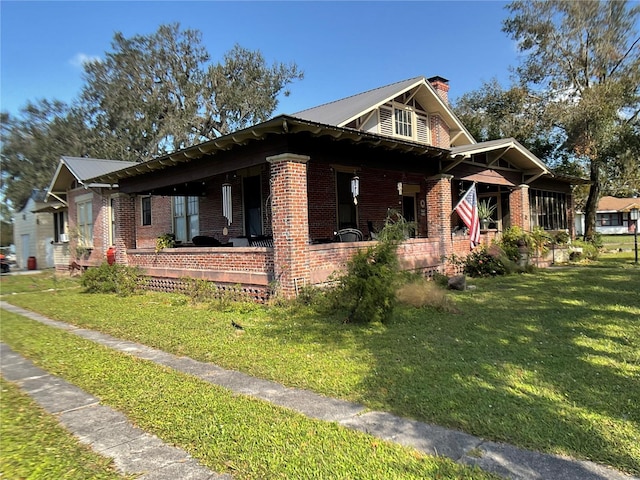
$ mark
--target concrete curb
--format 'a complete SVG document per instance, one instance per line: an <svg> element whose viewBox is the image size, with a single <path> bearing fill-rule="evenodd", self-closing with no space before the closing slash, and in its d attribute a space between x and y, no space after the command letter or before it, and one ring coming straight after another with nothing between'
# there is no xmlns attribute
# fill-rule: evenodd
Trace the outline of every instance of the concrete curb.
<svg viewBox="0 0 640 480"><path fill-rule="evenodd" d="M99 332L80 328L42 316L0 301L2 308L54 327L63 329L90 340L136 357L149 360L181 372L196 376L210 383L227 388L237 393L255 397L294 410L312 418L336 422L346 427L367 433L382 439L398 443L432 455L445 456L465 465L474 465L484 470L515 480L537 480L552 479L575 480L636 480L640 479L589 461L582 461L560 456L535 452L504 444L491 442L462 432L403 418L383 412L367 411L364 406L341 400L330 398L308 391L286 387L274 382L255 378L239 372L223 369L217 366L184 357L180 357L133 342L121 340Z"/></svg>

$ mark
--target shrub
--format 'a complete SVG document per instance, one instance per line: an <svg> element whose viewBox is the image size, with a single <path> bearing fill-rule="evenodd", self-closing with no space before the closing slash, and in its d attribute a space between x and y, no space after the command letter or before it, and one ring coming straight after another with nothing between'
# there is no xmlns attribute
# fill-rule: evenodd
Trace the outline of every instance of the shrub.
<svg viewBox="0 0 640 480"><path fill-rule="evenodd" d="M553 240L556 245L566 245L570 243L570 235L565 231L559 231L554 234Z"/></svg>
<svg viewBox="0 0 640 480"><path fill-rule="evenodd" d="M338 278L336 287L331 291L330 296L331 303L334 309L347 310L347 321L360 322L384 322L392 312L396 302L396 290L399 280L397 249L399 244L411 230L413 224L405 220L399 212L390 209L376 245L360 251L348 261L346 274Z"/></svg>
<svg viewBox="0 0 640 480"><path fill-rule="evenodd" d="M547 252L549 247L553 240L550 234L541 227L539 226L535 226L530 234L536 254L540 255Z"/></svg>
<svg viewBox="0 0 640 480"><path fill-rule="evenodd" d="M571 252L570 257L570 261L591 260L597 260L599 255L599 251L597 247L591 242L587 242L580 240L576 240L572 243L574 247L582 248L582 252L575 251Z"/></svg>
<svg viewBox="0 0 640 480"><path fill-rule="evenodd" d="M525 247L530 250L534 247L532 237L519 226L512 226L504 230L502 237L498 243L504 251L506 256L513 262L518 262L520 259L520 248Z"/></svg>
<svg viewBox="0 0 640 480"><path fill-rule="evenodd" d="M212 300L218 296L218 289L214 283L201 279L189 278L185 278L182 280L185 286L184 291L185 295L189 298L192 305Z"/></svg>
<svg viewBox="0 0 640 480"><path fill-rule="evenodd" d="M115 293L122 296L127 296L136 293L143 285L145 278L139 268L126 266L118 264L109 265L106 261L98 267L87 269L82 276L80 282L87 293Z"/></svg>
<svg viewBox="0 0 640 480"><path fill-rule="evenodd" d="M507 273L507 268L504 262L504 258L492 255L485 246L481 246L472 252L467 256L463 258L452 256L449 261L454 264L462 267L464 273L472 277L485 277L490 276L503 275Z"/></svg>
<svg viewBox="0 0 640 480"><path fill-rule="evenodd" d="M333 293L333 301L335 308L347 310L347 320L362 323L387 320L395 305L395 289L398 277L395 244L381 241L377 245L360 251L351 258L347 264L347 273L339 278L337 286Z"/></svg>

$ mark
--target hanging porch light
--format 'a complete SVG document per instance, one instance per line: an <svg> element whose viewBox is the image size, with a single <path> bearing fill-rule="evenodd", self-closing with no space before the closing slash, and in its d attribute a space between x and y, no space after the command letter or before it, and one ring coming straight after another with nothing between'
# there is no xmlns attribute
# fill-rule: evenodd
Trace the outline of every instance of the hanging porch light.
<svg viewBox="0 0 640 480"><path fill-rule="evenodd" d="M223 215L227 220L229 226L232 222L232 204L231 187L231 183L225 182L222 186L222 203Z"/></svg>

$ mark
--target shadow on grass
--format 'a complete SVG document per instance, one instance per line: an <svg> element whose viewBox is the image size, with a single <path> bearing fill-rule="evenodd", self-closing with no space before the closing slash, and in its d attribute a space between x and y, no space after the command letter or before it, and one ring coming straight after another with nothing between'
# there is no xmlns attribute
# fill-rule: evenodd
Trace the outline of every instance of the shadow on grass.
<svg viewBox="0 0 640 480"><path fill-rule="evenodd" d="M477 289L459 294L456 299L461 315L444 314L424 309L399 308L391 321L384 325L347 325L318 318L304 325L304 333L288 332L289 342L319 341L328 350L341 349L344 342L355 345L363 354L362 361L369 361L355 400L374 408L462 430L485 438L512 443L524 447L586 458L637 474L640 470L640 410L636 399L640 397L640 330L638 297L640 277L635 269L621 269L614 263L603 263L594 268L572 268L558 271L475 281Z"/></svg>

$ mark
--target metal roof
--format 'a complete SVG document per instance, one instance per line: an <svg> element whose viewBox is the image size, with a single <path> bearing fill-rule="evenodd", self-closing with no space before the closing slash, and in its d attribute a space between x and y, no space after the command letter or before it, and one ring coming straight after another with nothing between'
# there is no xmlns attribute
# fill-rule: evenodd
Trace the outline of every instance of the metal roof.
<svg viewBox="0 0 640 480"><path fill-rule="evenodd" d="M108 173L132 166L136 164L136 162L123 161L119 160L73 157L63 156L61 158L78 181L83 182L89 179Z"/></svg>
<svg viewBox="0 0 640 480"><path fill-rule="evenodd" d="M74 180L88 187L107 186L101 184L89 183L90 179L96 177L122 169L136 165L136 162L122 161L118 160L77 157L61 156L58 166L47 191L48 196L64 195L70 185Z"/></svg>
<svg viewBox="0 0 640 480"><path fill-rule="evenodd" d="M419 76L377 88L295 113L290 116L329 125L333 125L343 127L352 121L366 114L406 92L417 88L417 97L431 113L437 112L450 127L452 144L476 143L475 139L457 117L449 105L440 97L431 84L424 76Z"/></svg>
<svg viewBox="0 0 640 480"><path fill-rule="evenodd" d="M424 77L420 76L405 80L364 92L308 109L292 114L293 117L325 124L330 125L340 126L344 123L368 110L397 96L404 91L426 81Z"/></svg>

